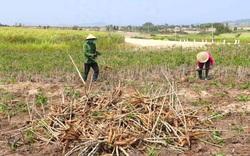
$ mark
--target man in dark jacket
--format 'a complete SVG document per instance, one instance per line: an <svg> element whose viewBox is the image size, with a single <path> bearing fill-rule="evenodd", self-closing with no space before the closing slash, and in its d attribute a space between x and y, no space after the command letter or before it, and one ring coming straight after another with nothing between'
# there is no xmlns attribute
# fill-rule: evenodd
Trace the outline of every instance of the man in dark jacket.
<svg viewBox="0 0 250 156"><path fill-rule="evenodd" d="M101 55L101 53L97 51L96 50L96 46L94 42L97 38L91 34L90 34L86 37L86 41L84 45L83 45L84 63L84 74L83 78L85 82L86 81L88 76L89 70L90 72L90 67L94 70L93 79L93 80L91 81L96 82L98 77L99 71L99 67L97 62L96 59L98 55Z"/></svg>

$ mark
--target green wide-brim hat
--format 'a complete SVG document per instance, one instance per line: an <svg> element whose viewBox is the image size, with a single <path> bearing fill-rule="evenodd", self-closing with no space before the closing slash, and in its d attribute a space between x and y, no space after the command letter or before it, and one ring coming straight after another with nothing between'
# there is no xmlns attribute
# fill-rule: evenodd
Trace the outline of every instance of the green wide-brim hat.
<svg viewBox="0 0 250 156"><path fill-rule="evenodd" d="M206 52L201 52L197 54L197 59L200 63L204 63L208 61L209 57L208 53Z"/></svg>
<svg viewBox="0 0 250 156"><path fill-rule="evenodd" d="M94 39L95 41L97 39L94 35L90 34L86 37L86 40Z"/></svg>

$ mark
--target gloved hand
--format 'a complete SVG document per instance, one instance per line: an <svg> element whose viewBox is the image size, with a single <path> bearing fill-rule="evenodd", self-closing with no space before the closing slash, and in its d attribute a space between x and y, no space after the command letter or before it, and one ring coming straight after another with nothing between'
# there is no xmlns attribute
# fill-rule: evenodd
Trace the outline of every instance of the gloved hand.
<svg viewBox="0 0 250 156"><path fill-rule="evenodd" d="M101 52L97 51L96 50L96 55L101 55Z"/></svg>
<svg viewBox="0 0 250 156"><path fill-rule="evenodd" d="M196 70L201 70L199 66L198 65Z"/></svg>

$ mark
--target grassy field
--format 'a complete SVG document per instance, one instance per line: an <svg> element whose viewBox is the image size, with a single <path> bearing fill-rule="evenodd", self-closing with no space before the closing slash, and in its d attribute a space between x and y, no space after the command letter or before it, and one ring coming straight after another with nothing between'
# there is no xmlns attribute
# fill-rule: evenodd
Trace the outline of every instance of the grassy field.
<svg viewBox="0 0 250 156"><path fill-rule="evenodd" d="M66 74L68 72L75 72L68 55L71 54L76 63L79 67L83 67L82 58L82 46L85 41L85 37L90 33L93 33L98 39L96 43L98 50L104 54L99 58L100 66L103 67L107 65L111 67L117 72L123 68L140 68L157 67L162 66L174 70L178 68L194 69L196 65L196 56L197 52L205 50L211 51L213 56L215 59L215 65L222 68L227 67L234 69L241 67L246 68L250 66L249 55L249 45L244 44L240 45L214 45L203 48L194 49L190 48L186 49L178 47L174 48L156 49L141 48L135 49L125 45L123 36L112 33L96 32L89 32L69 30L45 30L18 28L0 28L1 37L0 38L1 43L0 46L1 51L0 70L3 78L6 75L26 74L30 76L33 74L43 74L48 76L54 73ZM224 34L225 37L230 35Z"/></svg>

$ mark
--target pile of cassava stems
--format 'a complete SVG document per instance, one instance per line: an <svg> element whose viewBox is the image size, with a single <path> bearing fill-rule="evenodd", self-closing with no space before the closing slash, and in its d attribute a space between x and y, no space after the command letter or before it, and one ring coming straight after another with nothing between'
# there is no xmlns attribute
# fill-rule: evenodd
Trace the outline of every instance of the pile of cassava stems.
<svg viewBox="0 0 250 156"><path fill-rule="evenodd" d="M64 155L70 155L74 154L83 155L133 155L133 153L144 153L154 149L174 150L181 152L189 148L193 141L199 140L199 136L204 135L205 131L208 127L201 119L197 117L196 113L202 111L202 108L183 108L182 104L173 86L170 84L168 91L162 92L160 88L151 95L142 95L137 89L132 93L124 94L120 87L116 88L113 93L109 96L94 94L87 94L81 98L68 100L63 96L61 104L51 104L50 113L44 118L37 122L45 128L44 132L33 130L39 138L46 138L47 142L52 143L59 142L63 150L62 151Z"/></svg>

